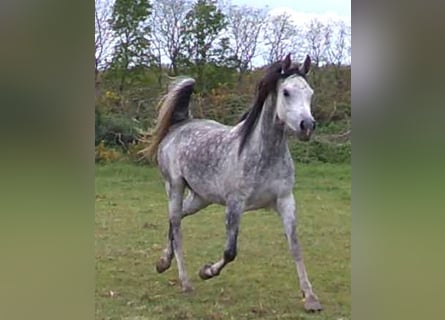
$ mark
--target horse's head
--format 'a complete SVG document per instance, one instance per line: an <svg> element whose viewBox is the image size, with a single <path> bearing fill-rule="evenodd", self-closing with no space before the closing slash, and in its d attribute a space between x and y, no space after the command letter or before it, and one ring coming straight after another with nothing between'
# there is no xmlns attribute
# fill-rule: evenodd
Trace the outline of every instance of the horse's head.
<svg viewBox="0 0 445 320"><path fill-rule="evenodd" d="M315 121L311 113L311 99L314 92L306 80L306 76L310 69L311 60L308 55L301 66L292 68L291 63L290 55L287 55L285 59L281 63L281 80L277 82L277 98L276 113L279 119L287 125L297 136L300 140L307 141L315 129Z"/></svg>
<svg viewBox="0 0 445 320"><path fill-rule="evenodd" d="M300 67L292 66L289 53L283 61L279 61L271 65L267 70L265 76L258 82L256 98L253 105L242 117L240 122L243 122L241 129L241 139L239 153L241 153L242 149L255 127L262 113L263 107L271 94L275 99L270 101L275 101L275 113L278 119L288 128L301 140L305 141L309 139L315 128L315 122L311 112L311 99L313 92L306 80L306 74L309 72L311 61L308 55L303 63Z"/></svg>

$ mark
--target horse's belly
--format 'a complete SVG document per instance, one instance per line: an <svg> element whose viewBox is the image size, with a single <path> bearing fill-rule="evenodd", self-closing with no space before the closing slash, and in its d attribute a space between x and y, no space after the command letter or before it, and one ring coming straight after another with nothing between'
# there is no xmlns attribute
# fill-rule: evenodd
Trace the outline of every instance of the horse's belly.
<svg viewBox="0 0 445 320"><path fill-rule="evenodd" d="M270 208L275 206L276 200L276 195L272 193L257 193L248 198L245 205L245 211L261 209L262 208Z"/></svg>
<svg viewBox="0 0 445 320"><path fill-rule="evenodd" d="M224 194L216 184L209 181L197 181L191 180L193 181L187 181L190 189L197 194L203 199L211 203L225 205L225 201Z"/></svg>

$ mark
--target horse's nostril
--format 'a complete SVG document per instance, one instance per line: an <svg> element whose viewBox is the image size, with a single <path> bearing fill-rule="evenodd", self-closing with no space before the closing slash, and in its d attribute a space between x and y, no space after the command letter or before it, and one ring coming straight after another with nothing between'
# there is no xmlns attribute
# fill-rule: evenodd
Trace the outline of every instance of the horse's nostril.
<svg viewBox="0 0 445 320"><path fill-rule="evenodd" d="M300 125L299 125L301 130L304 131L305 129L305 123L303 119L300 123Z"/></svg>
<svg viewBox="0 0 445 320"><path fill-rule="evenodd" d="M301 130L304 131L310 130L311 131L315 130L316 124L314 120L302 120L299 125Z"/></svg>

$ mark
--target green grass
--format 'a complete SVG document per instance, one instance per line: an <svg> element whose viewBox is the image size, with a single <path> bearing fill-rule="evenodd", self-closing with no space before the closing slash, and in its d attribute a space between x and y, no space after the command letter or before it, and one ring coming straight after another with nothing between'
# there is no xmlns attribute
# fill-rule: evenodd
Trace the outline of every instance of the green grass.
<svg viewBox="0 0 445 320"><path fill-rule="evenodd" d="M236 260L225 268L219 277L205 281L200 279L197 272L204 263L217 260L222 256L225 239L224 210L219 206L211 206L195 215L182 220L186 267L195 289L192 294L184 294L180 291L175 260L170 269L161 275L156 272L155 264L166 242L167 225L167 203L162 180L156 168L145 167L122 163L96 165L96 213L95 224L96 260L96 319L302 319L351 319L350 270L350 166L322 164L312 165L297 165L297 184L295 192L299 210L298 218L299 222L298 230L307 269L315 292L320 299L325 311L317 314L309 314L304 311L299 289L295 266L290 256L279 217L271 211L262 210L248 213L242 217Z"/></svg>

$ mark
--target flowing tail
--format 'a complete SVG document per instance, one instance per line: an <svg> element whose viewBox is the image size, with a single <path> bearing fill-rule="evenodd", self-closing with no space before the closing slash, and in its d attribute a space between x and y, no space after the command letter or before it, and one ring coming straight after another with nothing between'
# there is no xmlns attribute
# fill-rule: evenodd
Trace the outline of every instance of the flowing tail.
<svg viewBox="0 0 445 320"><path fill-rule="evenodd" d="M149 145L140 151L144 158L148 159L156 163L157 161L157 152L159 145L169 131L170 126L177 123L191 118L189 107L190 98L194 88L195 80L191 78L183 78L175 83L168 92L161 100L159 104L159 113L156 125L151 135ZM142 142L146 142L149 140L144 138L143 137Z"/></svg>

